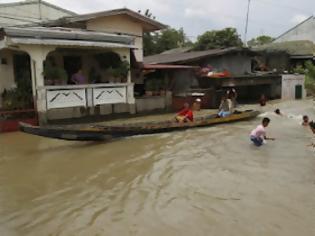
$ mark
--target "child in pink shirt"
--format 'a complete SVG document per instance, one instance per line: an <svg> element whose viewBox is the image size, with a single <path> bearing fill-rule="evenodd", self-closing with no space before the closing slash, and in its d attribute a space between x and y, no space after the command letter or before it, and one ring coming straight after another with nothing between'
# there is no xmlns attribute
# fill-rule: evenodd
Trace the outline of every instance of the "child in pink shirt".
<svg viewBox="0 0 315 236"><path fill-rule="evenodd" d="M257 126L251 133L250 135L250 139L254 144L254 145L258 146L258 147L263 145L264 144L264 140L276 140L273 138L267 138L266 133L266 132L265 128L269 125L270 121L270 119L269 118L265 118L262 120L262 124Z"/></svg>

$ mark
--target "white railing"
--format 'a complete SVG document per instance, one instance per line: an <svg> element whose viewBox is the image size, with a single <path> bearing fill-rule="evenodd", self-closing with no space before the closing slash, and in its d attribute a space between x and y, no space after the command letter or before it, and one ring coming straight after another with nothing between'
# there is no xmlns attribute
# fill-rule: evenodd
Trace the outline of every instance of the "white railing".
<svg viewBox="0 0 315 236"><path fill-rule="evenodd" d="M134 104L133 85L132 83L120 83L118 84L99 84L77 85L48 86L38 88L38 96L41 100L42 107L47 110L58 108L85 107L94 107L98 105L111 104L116 104L123 103Z"/></svg>

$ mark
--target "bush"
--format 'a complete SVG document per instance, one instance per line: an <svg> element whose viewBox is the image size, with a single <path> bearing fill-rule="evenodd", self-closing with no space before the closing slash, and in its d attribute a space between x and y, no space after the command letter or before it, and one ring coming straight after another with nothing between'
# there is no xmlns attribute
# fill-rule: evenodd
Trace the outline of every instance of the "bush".
<svg viewBox="0 0 315 236"><path fill-rule="evenodd" d="M292 72L295 74L305 74L306 71L302 65L297 65L293 70Z"/></svg>
<svg viewBox="0 0 315 236"><path fill-rule="evenodd" d="M315 94L315 66L311 61L307 61L305 64L306 72L305 82L305 86L308 92L308 93Z"/></svg>

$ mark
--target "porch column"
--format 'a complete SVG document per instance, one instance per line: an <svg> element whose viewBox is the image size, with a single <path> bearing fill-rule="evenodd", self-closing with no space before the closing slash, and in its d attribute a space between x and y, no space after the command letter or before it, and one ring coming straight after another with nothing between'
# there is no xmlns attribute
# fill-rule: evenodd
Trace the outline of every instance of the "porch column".
<svg viewBox="0 0 315 236"><path fill-rule="evenodd" d="M50 46L28 45L23 46L23 50L27 52L30 55L31 61L32 85L34 101L35 109L37 111L39 120L39 124L42 125L47 123L47 112L46 91L44 88L44 74L43 76L44 68L44 62L49 52L54 51L55 47Z"/></svg>
<svg viewBox="0 0 315 236"><path fill-rule="evenodd" d="M127 85L128 83L127 90L127 102L129 105L129 113L131 114L135 114L136 112L136 103L134 95L134 83L132 82L131 75L131 70L129 70L127 78ZM129 49L129 59L128 61L131 66L131 53Z"/></svg>

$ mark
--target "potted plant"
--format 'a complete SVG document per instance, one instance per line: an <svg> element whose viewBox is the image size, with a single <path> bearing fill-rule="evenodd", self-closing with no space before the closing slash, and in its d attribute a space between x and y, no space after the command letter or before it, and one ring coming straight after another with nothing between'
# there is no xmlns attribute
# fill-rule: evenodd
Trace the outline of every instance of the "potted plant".
<svg viewBox="0 0 315 236"><path fill-rule="evenodd" d="M63 85L67 83L67 81L68 77L66 72L63 68L57 67L55 68L56 72L55 71L56 75L54 82L55 85Z"/></svg>
<svg viewBox="0 0 315 236"><path fill-rule="evenodd" d="M67 79L67 74L65 70L62 68L48 64L47 64L44 69L45 84L48 85L57 85L66 84L68 77Z"/></svg>

